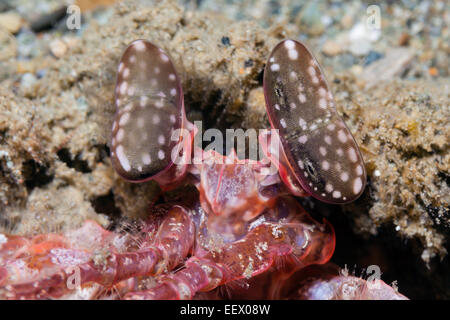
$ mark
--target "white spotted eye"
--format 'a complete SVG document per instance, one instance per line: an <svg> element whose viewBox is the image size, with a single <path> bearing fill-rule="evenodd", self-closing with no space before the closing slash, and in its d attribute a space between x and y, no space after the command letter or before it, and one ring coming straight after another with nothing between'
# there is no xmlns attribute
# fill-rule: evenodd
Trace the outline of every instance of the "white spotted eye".
<svg viewBox="0 0 450 320"><path fill-rule="evenodd" d="M334 105L333 97L318 62L308 49L300 42L293 40L285 40L278 44L272 52L268 60L264 73L264 86L267 110L271 125L274 129L278 129L282 147L285 157L291 168L286 168L298 181L303 188L314 197L322 201L332 203L345 203L353 201L359 197L364 189L366 178L362 156L357 145L345 123L336 111Z"/></svg>
<svg viewBox="0 0 450 320"><path fill-rule="evenodd" d="M179 142L172 139L172 132L177 129L182 128L184 119L183 98L181 83L174 67L168 55L161 49L146 40L135 40L127 47L119 61L115 94L116 112L112 132L111 157L113 165L118 173L124 178L130 181L138 182L150 179L157 174L168 169L173 164L170 157L172 150Z"/></svg>

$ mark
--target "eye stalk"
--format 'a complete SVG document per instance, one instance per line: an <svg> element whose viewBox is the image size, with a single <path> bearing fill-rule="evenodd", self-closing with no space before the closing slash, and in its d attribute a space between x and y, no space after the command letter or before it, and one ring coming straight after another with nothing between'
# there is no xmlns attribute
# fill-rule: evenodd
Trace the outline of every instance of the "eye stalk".
<svg viewBox="0 0 450 320"><path fill-rule="evenodd" d="M149 180L157 180L163 187L179 180L185 175L187 163L184 159L190 157L192 140L194 133L194 128L187 120L185 114L183 93L180 79L167 53L150 42L143 40L136 40L129 45L124 52L119 62L115 92L116 113L112 128L111 157L113 165L120 176L131 182L141 182Z"/></svg>
<svg viewBox="0 0 450 320"><path fill-rule="evenodd" d="M292 192L298 191L298 184L309 194L321 201L330 203L341 204L356 200L363 192L366 182L366 174L363 159L359 149L350 131L336 110L334 100L324 75L317 61L310 51L300 42L292 40L284 40L275 47L271 54L265 67L263 83L267 111L272 128L278 130L278 135L272 138L279 139L280 150L277 160L273 154L267 155L279 169L281 178Z"/></svg>

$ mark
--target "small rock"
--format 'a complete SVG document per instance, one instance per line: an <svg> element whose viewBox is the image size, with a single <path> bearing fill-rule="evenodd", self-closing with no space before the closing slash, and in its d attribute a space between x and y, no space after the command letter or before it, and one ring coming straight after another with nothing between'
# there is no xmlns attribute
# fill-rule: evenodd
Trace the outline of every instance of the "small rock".
<svg viewBox="0 0 450 320"><path fill-rule="evenodd" d="M353 14L349 13L348 13L342 18L341 23L341 24L344 29L348 29L353 25L354 21L354 19Z"/></svg>
<svg viewBox="0 0 450 320"><path fill-rule="evenodd" d="M372 47L370 42L366 40L358 40L360 41L355 41L350 44L349 50L353 55L358 56L362 56L367 55L370 51Z"/></svg>
<svg viewBox="0 0 450 320"><path fill-rule="evenodd" d="M15 56L17 48L16 41L15 37L9 33L9 32L4 29L0 28L0 61L7 60L10 58Z"/></svg>
<svg viewBox="0 0 450 320"><path fill-rule="evenodd" d="M305 33L316 36L320 35L325 31L325 27L322 21L323 13L320 11L319 6L316 2L308 2L300 12L297 18L297 22L301 27Z"/></svg>
<svg viewBox="0 0 450 320"><path fill-rule="evenodd" d="M353 65L350 70L354 76L359 76L363 71L363 67L359 65Z"/></svg>
<svg viewBox="0 0 450 320"><path fill-rule="evenodd" d="M63 41L59 39L54 39L56 40L51 41L50 46L50 50L53 55L58 58L60 58L66 54L68 48L66 43Z"/></svg>
<svg viewBox="0 0 450 320"><path fill-rule="evenodd" d="M358 56L363 56L368 54L372 47L372 43L378 40L381 35L381 31L377 29L371 29L367 28L365 24L361 23L357 23L349 32L348 35L348 39L350 43L349 50L353 55Z"/></svg>
<svg viewBox="0 0 450 320"><path fill-rule="evenodd" d="M366 57L365 58L364 62L364 66L368 66L369 65L373 62L378 60L384 56L384 55L378 52L374 51L370 51Z"/></svg>
<svg viewBox="0 0 450 320"><path fill-rule="evenodd" d="M0 14L0 25L10 32L10 33L15 34L20 30L23 24L23 20L21 16L18 14L14 12L6 12Z"/></svg>
<svg viewBox="0 0 450 320"><path fill-rule="evenodd" d="M379 82L392 80L393 78L402 74L414 58L414 53L412 50L402 47L390 49L386 54L385 57L374 62L364 69L363 73L361 74L360 79L365 82L365 87L368 88L375 86Z"/></svg>
<svg viewBox="0 0 450 320"><path fill-rule="evenodd" d="M322 51L325 55L330 56L334 56L340 54L343 50L341 46L338 42L331 40L327 40L324 44L322 48Z"/></svg>
<svg viewBox="0 0 450 320"><path fill-rule="evenodd" d="M35 76L31 73L25 73L22 77L20 85L25 89L27 89L29 88L35 84L37 80Z"/></svg>

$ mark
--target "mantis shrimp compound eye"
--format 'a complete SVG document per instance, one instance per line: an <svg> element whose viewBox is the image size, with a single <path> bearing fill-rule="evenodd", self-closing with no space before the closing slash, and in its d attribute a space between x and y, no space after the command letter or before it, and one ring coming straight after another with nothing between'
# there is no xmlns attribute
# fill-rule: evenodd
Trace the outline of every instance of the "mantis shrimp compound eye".
<svg viewBox="0 0 450 320"><path fill-rule="evenodd" d="M170 169L173 165L171 154L174 150L181 146L176 136L172 139L177 129L182 129L186 124L181 83L172 62L164 51L151 43L143 40L136 40L129 45L123 54L119 63L115 94L116 112L112 130L111 157L113 165L120 176L132 182L139 182L151 179Z"/></svg>
<svg viewBox="0 0 450 320"><path fill-rule="evenodd" d="M286 170L301 186L307 193L320 200L329 203L347 203L355 200L362 194L366 181L365 168L358 146L343 120L336 111L333 97L318 63L309 50L302 44L293 40L285 40L278 44L272 52L264 71L264 90L268 115L272 128L279 130L279 139L281 143L281 156L285 161L281 161L281 165L287 166Z"/></svg>

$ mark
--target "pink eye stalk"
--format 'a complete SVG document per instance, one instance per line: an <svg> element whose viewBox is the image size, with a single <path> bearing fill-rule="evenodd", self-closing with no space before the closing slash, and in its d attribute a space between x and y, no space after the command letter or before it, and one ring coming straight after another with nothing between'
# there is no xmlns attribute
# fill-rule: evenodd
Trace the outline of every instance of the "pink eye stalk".
<svg viewBox="0 0 450 320"><path fill-rule="evenodd" d="M364 163L357 144L343 120L336 111L333 97L318 62L304 45L294 40L285 40L278 44L272 52L265 68L264 77L264 88L267 110L272 127L279 130L279 138L282 150L279 163L280 174L284 182L289 186L298 182L304 190L319 200L330 203L346 203L356 200L363 192L366 182L366 177ZM283 177L282 171L286 173Z"/></svg>
<svg viewBox="0 0 450 320"><path fill-rule="evenodd" d="M164 184L165 180L174 181L174 177L162 178L163 173L170 173L180 176L186 170L170 170L175 165L172 161L172 152L178 153L177 149L182 147L180 130L179 140L171 138L178 133L176 129L183 129L187 122L185 116L182 87L180 80L168 55L161 49L146 40L136 40L131 43L124 52L119 64L115 93L116 112L112 130L112 147L111 158L116 171L124 178L132 182L139 182L151 179L159 180Z"/></svg>

